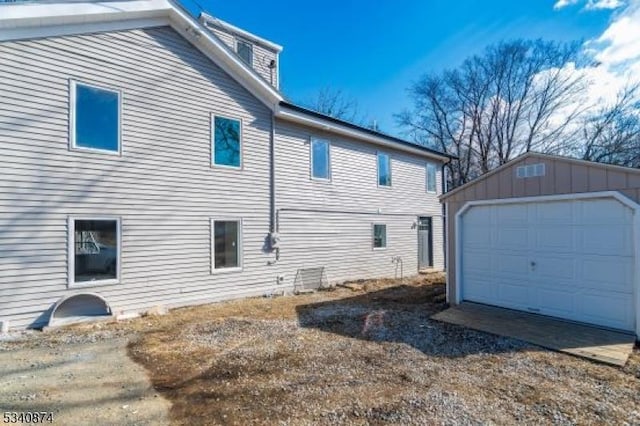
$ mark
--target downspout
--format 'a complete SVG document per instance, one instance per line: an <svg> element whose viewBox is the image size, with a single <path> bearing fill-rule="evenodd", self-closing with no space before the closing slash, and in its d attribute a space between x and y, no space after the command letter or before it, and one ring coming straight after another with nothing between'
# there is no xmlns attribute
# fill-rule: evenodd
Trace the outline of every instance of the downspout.
<svg viewBox="0 0 640 426"><path fill-rule="evenodd" d="M270 209L269 240L269 245L272 251L275 251L275 260L269 262L269 265L274 265L279 260L280 256L279 240L277 219L276 200L276 180L275 157L275 112L271 112L271 122L269 150L269 173Z"/></svg>
<svg viewBox="0 0 640 426"><path fill-rule="evenodd" d="M447 230L446 202L443 202L441 207L442 209L442 215L443 219L442 223L443 229L443 236L445 244L444 256L443 257L444 269L447 270L448 256L448 245L446 242L448 241ZM446 166L449 162L443 162L441 169L441 193L445 194L447 191Z"/></svg>
<svg viewBox="0 0 640 426"><path fill-rule="evenodd" d="M451 303L450 297L449 282L448 260L449 242L447 231L446 202L443 202L442 205L443 228L444 252L443 261L445 272L445 300L447 303ZM444 195L447 189L446 178L446 163L443 162L441 172L441 186L442 194Z"/></svg>

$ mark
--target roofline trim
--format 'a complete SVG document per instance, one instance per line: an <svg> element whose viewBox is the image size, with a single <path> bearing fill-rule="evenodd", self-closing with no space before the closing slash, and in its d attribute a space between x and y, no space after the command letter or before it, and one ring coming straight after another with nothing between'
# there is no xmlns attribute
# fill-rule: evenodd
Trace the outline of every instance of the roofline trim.
<svg viewBox="0 0 640 426"><path fill-rule="evenodd" d="M193 17L174 0L105 0L101 1L27 3L17 3L3 4L0 22L0 41L7 41L91 33L89 32L144 28L152 26L169 25L188 41L272 110L284 99L278 91L260 77L225 46L205 25Z"/></svg>
<svg viewBox="0 0 640 426"><path fill-rule="evenodd" d="M366 141L378 145L407 152L425 157L434 158L442 162L446 163L455 157L388 135L347 122L315 112L299 106L285 102L281 102L276 112L276 117L301 124Z"/></svg>
<svg viewBox="0 0 640 426"><path fill-rule="evenodd" d="M283 50L282 46L235 26L205 12L201 12L199 20L205 23L210 23L218 26L241 37L260 44L273 50L277 53L279 53Z"/></svg>

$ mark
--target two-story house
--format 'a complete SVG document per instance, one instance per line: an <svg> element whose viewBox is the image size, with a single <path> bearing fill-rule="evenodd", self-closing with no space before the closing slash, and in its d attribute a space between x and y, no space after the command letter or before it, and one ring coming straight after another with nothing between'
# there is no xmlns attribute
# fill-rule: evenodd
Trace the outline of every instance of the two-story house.
<svg viewBox="0 0 640 426"><path fill-rule="evenodd" d="M417 274L419 268L444 268L443 217L438 197L442 191L442 167L449 159L448 155L305 109L287 102L279 90L279 46L203 13L197 20L171 0L56 1L1 4L0 11L0 140L3 162L0 172L0 322L17 328L46 326L54 310L57 318L91 316L104 310L127 316L159 305L172 307L261 294L292 288L296 282L323 279L333 282L362 278Z"/></svg>

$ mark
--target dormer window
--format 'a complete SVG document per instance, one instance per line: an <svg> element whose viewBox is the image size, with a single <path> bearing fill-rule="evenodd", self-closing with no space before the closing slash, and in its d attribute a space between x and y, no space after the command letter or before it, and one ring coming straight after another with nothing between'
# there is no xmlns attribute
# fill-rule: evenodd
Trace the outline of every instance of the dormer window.
<svg viewBox="0 0 640 426"><path fill-rule="evenodd" d="M238 39L236 41L236 49L237 53L244 63L245 62L247 65L252 66L253 60L253 45L248 42Z"/></svg>

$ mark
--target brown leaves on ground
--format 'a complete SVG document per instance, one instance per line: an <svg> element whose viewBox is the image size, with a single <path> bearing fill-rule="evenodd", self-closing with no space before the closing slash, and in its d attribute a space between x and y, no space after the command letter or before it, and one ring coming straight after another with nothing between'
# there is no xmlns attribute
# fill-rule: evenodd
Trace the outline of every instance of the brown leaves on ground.
<svg viewBox="0 0 640 426"><path fill-rule="evenodd" d="M362 281L362 290L340 289L295 297L257 298L176 310L164 317L141 319L127 323L128 330L138 332L139 338L129 345L130 355L148 369L155 388L173 403L171 415L175 424L351 424L504 423L640 423L640 357L636 351L627 367L623 370L548 351L511 339L499 337L433 321L428 317L445 307L443 277L439 275L418 276L401 284L393 280Z"/></svg>

